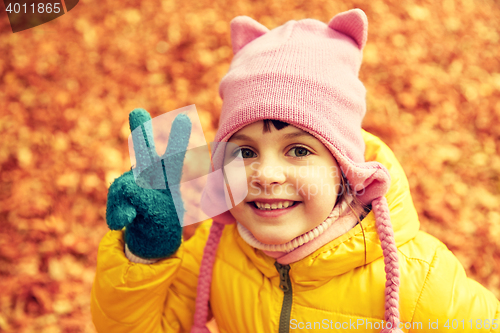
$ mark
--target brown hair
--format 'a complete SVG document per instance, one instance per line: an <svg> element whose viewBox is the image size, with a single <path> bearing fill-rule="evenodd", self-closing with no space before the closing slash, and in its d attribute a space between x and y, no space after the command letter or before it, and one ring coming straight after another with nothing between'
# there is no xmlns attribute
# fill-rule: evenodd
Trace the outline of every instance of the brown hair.
<svg viewBox="0 0 500 333"><path fill-rule="evenodd" d="M336 205L341 200L345 200L348 195L353 195L353 201L348 204L351 211L355 214L357 218L363 233L364 246L365 250L365 265L367 253L366 248L366 240L363 226L361 222L371 209L371 206L365 204L358 199L357 196L351 193L351 189L348 180L341 169L341 189L337 196ZM279 130L288 126L290 124L278 120L268 119L264 119L263 129L263 133L271 132L270 124L272 123L275 128ZM363 208L363 212L361 216L357 215L356 209L360 207Z"/></svg>
<svg viewBox="0 0 500 333"><path fill-rule="evenodd" d="M362 221L371 210L371 205L367 205L360 201L356 195L352 194L349 183L347 179L342 170L341 171L341 182L342 188L338 195L338 199L345 199L348 194L351 194L353 198L352 202L348 204L349 207L353 214L355 214L362 231L363 235L364 245L364 263L366 266L367 259L367 255L366 240L363 226ZM357 213L356 208L361 207L363 211L360 217Z"/></svg>
<svg viewBox="0 0 500 333"><path fill-rule="evenodd" d="M282 130L281 129L286 127L290 125L289 124L278 120L264 119L263 122L264 122L263 129L263 133L269 132L271 131L270 127L270 123L272 123L274 127L278 130Z"/></svg>

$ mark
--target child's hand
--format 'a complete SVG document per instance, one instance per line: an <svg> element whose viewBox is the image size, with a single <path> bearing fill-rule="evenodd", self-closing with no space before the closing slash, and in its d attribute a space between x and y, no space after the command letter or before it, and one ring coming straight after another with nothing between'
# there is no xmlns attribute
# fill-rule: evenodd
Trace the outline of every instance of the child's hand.
<svg viewBox="0 0 500 333"><path fill-rule="evenodd" d="M169 138L169 143L165 153L160 160L155 151L149 113L142 109L134 109L129 116L131 132L141 125L144 136L140 139L133 136L135 153L138 166L146 166L136 180L132 170L126 172L112 183L109 189L108 194L106 217L109 228L113 230L119 230L126 226L125 241L130 251L137 256L146 259L164 258L169 256L177 250L181 243L182 229L181 225L185 211L178 190L172 194L166 178L168 169L168 179L171 185L180 183L184 159L191 132L191 122L185 114L179 114L174 120ZM172 195L176 196L177 210ZM143 184L142 188L136 183Z"/></svg>

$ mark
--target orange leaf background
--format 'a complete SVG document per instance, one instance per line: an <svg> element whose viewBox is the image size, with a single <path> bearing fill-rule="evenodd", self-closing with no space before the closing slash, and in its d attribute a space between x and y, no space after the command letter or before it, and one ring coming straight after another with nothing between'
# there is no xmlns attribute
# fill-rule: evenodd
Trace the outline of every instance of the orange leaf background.
<svg viewBox="0 0 500 333"><path fill-rule="evenodd" d="M368 112L363 127L382 138L393 150L407 173L422 229L442 240L457 256L470 276L500 297L500 139L500 46L500 4L494 0L394 1L385 0L359 1L204 1L149 0L145 1L83 0L69 13L44 25L13 34L6 14L0 14L0 220L0 332L95 332L89 310L90 291L94 276L98 243L107 230L105 215L107 189L114 179L130 168L127 140L129 134L128 113L136 107L146 108L153 117L195 103L208 141L214 138L221 106L217 91L219 81L229 68L231 56L229 21L237 15L248 15L271 29L292 19L313 18L326 22L337 13L353 8L363 8L369 19L369 35L360 76L367 89ZM194 226L185 229L185 238L192 234Z"/></svg>

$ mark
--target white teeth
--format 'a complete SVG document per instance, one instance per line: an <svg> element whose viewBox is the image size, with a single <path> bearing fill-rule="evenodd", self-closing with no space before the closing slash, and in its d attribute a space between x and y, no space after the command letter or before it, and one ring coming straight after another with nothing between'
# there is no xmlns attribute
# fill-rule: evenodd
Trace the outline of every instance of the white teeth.
<svg viewBox="0 0 500 333"><path fill-rule="evenodd" d="M287 201L276 203L271 204L273 205L266 203L266 204L255 201L256 206L260 209L263 210L269 210L282 209L287 208L293 205L294 202L292 201Z"/></svg>

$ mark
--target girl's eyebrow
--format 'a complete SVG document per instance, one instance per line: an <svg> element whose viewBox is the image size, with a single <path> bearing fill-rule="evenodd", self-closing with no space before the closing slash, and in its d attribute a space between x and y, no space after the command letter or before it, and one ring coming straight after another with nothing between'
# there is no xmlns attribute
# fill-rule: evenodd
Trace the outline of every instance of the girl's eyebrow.
<svg viewBox="0 0 500 333"><path fill-rule="evenodd" d="M288 139L300 137L304 136L308 137L312 136L310 134L303 132L293 132L291 133L290 133L283 135L283 139ZM231 140L239 140L254 141L252 138L246 135L242 134L237 134L232 137Z"/></svg>

